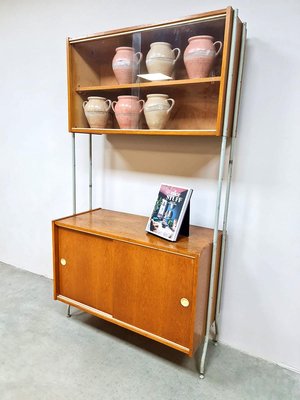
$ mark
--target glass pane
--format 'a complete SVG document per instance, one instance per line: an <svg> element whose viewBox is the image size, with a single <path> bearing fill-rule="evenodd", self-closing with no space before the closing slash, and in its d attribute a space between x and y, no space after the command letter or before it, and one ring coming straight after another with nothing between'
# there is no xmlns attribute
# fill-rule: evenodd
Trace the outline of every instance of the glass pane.
<svg viewBox="0 0 300 400"><path fill-rule="evenodd" d="M72 95L71 96L71 113L72 127L77 128L136 130L150 131L154 134L158 130L170 135L173 131L193 131L214 132L216 128L222 59L222 47L224 38L225 16L213 19L171 24L161 27L149 28L131 33L117 34L92 40L71 44L70 53Z"/></svg>

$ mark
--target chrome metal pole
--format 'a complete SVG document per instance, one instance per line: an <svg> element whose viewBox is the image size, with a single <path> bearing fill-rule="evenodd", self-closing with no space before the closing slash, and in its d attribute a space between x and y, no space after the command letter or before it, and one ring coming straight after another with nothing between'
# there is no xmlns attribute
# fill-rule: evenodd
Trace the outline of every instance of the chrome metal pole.
<svg viewBox="0 0 300 400"><path fill-rule="evenodd" d="M226 145L227 141L230 107L230 103L232 87L234 60L236 45L236 34L237 24L238 10L234 10L233 27L232 32L231 47L229 63L228 77L227 86L224 115L223 132L222 142L220 154L220 158L217 195L216 203L214 227L213 242L212 258L210 276L209 295L206 322L206 332L202 352L200 364L200 378L203 379L204 377L205 363L209 338L210 330L212 323L211 319L213 301L215 273L216 272L217 250L218 234L220 214L220 209L222 197L222 187L226 155Z"/></svg>
<svg viewBox="0 0 300 400"><path fill-rule="evenodd" d="M223 224L223 235L221 251L220 270L219 274L218 291L216 313L216 319L218 324L220 313L221 298L223 277L224 262L225 258L227 236L227 224L229 204L231 186L233 166L235 148L235 144L237 135L237 128L239 111L241 91L244 63L245 56L245 52L247 29L246 23L244 23L243 26L241 44L240 56L236 94L233 122L232 143L230 151L228 170L228 174L226 192L224 211Z"/></svg>
<svg viewBox="0 0 300 400"><path fill-rule="evenodd" d="M219 172L218 185L216 205L215 216L214 228L213 241L212 260L211 265L210 280L209 293L207 314L206 321L206 331L202 353L200 364L200 378L203 379L204 375L205 362L208 344L210 332L210 328L212 323L211 319L213 298L214 284L216 267L217 251L218 235L219 221L220 211L222 192L222 186L224 174L225 161L226 155L226 150L227 136L222 136L222 142L220 156Z"/></svg>
<svg viewBox="0 0 300 400"><path fill-rule="evenodd" d="M76 214L76 146L75 133L73 133L72 136L72 169L73 187L73 214Z"/></svg>
<svg viewBox="0 0 300 400"><path fill-rule="evenodd" d="M89 137L89 209L92 210L93 197L92 186L92 134L90 134Z"/></svg>

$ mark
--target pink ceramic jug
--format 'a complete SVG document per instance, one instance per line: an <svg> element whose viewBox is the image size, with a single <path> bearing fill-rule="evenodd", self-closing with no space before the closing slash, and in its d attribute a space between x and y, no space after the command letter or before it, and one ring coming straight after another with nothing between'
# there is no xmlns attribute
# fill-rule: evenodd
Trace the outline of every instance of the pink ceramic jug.
<svg viewBox="0 0 300 400"><path fill-rule="evenodd" d="M213 42L214 38L211 36L201 35L203 36L195 36L188 39L189 44L184 52L184 61L187 72L189 78L201 78L208 77L213 65L214 61L216 57L220 52L222 48L222 42L219 41ZM219 44L219 48L216 52L215 46Z"/></svg>
<svg viewBox="0 0 300 400"><path fill-rule="evenodd" d="M115 113L118 124L121 129L137 129L138 127L139 118L144 106L144 100L139 100L137 96L125 95L121 95L123 96L118 96L118 101L112 101L112 108Z"/></svg>
<svg viewBox="0 0 300 400"><path fill-rule="evenodd" d="M135 53L134 48L130 47L116 47L116 53L112 61L112 67L117 80L119 84L124 84L135 83L137 76L138 66L143 58L142 53L139 52Z"/></svg>

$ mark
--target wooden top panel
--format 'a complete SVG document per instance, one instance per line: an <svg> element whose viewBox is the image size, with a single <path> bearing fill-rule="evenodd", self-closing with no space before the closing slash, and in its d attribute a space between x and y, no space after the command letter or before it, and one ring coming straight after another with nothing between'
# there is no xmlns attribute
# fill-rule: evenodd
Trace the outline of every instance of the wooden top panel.
<svg viewBox="0 0 300 400"><path fill-rule="evenodd" d="M148 218L131 214L101 209L91 211L68 217L55 221L55 225L76 230L123 241L142 245L153 248L193 257L199 256L203 249L213 243L213 230L211 229L193 226L190 226L190 236L186 237L180 236L177 242L170 242L166 240L145 232L146 225Z"/></svg>
<svg viewBox="0 0 300 400"><path fill-rule="evenodd" d="M221 16L226 16L226 12L232 7L226 7L228 8L189 16L182 18L170 21L166 21L159 23L155 24L151 24L129 27L124 28L120 29L103 32L96 33L94 34L76 38L69 38L70 43L75 43L94 40L101 38L118 35L134 33L134 32L158 28L165 26L170 26L182 23L186 23L193 22L196 20L201 20L217 18Z"/></svg>

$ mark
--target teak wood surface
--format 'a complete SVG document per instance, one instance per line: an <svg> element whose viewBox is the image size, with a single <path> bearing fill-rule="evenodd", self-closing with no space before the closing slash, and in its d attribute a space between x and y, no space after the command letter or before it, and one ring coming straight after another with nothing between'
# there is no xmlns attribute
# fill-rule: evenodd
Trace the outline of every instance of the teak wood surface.
<svg viewBox="0 0 300 400"><path fill-rule="evenodd" d="M68 263L60 268L60 293L62 293L67 297L75 299L82 303L110 314L112 313L112 299L113 295L112 288L112 270L110 267L112 256L112 247L109 239L104 239L100 240L95 236L65 229L59 229L57 238L58 242L58 252ZM103 275L107 278L102 279Z"/></svg>
<svg viewBox="0 0 300 400"><path fill-rule="evenodd" d="M55 221L55 225L109 238L127 242L134 243L174 253L182 254L190 257L199 256L204 248L212 243L213 237L213 229L190 225L190 237L180 236L176 242L171 242L153 235L147 233L145 230L148 219L149 218L132 214L122 212L118 212L104 209L98 209L91 211L82 213L60 219Z"/></svg>
<svg viewBox="0 0 300 400"><path fill-rule="evenodd" d="M192 226L190 237L180 237L176 243L167 241L145 232L147 218L129 214L99 209L57 220L53 222L54 282L54 298L76 307L111 322L129 329L181 351L191 356L197 348L204 336L207 309L213 230ZM180 301L183 297L189 301L189 307L183 307ZM221 233L219 233L219 245L221 242ZM215 283L215 298L217 287Z"/></svg>

